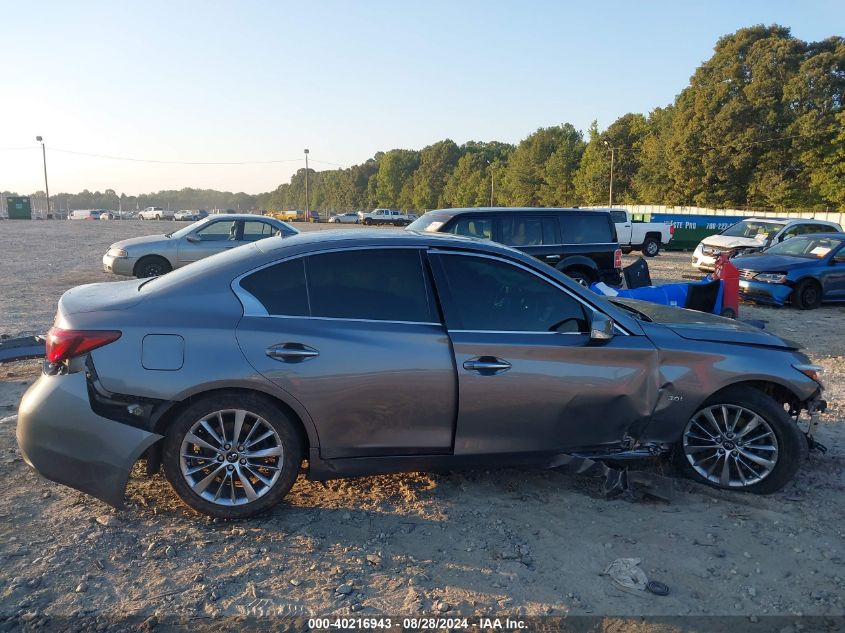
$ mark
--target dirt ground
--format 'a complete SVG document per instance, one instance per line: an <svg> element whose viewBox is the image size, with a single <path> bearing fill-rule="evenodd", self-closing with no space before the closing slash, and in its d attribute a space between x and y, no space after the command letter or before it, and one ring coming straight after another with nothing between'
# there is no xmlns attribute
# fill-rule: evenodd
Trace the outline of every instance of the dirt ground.
<svg viewBox="0 0 845 633"><path fill-rule="evenodd" d="M0 500L0 631L43 626L99 631L126 628L124 617L135 616L150 629L173 619L194 630L222 615L453 615L736 616L743 630L811 631L802 616L832 616L827 631L845 622L845 499L845 364L844 307L826 307L810 312L742 305L740 317L765 320L767 329L805 344L807 353L826 368L829 408L817 438L829 448L827 455L812 454L793 483L771 496L726 493L678 479L676 502L603 500L597 481L549 471L514 470L382 476L320 483L300 479L284 502L267 516L243 522L217 522L195 515L175 499L163 477L132 477L125 510L117 511L96 500L40 478L22 462L14 437L17 406L22 394L40 372L36 361L0 365L0 480L7 482ZM100 258L112 241L174 227L167 222L4 222L0 222L0 333L43 332L51 324L60 293L74 285L115 279L101 271ZM623 591L601 573L616 557L636 557L647 576L670 586L669 596ZM648 261L655 281L675 280L689 272L689 254L669 253ZM610 618L621 626L601 630L668 630Z"/></svg>

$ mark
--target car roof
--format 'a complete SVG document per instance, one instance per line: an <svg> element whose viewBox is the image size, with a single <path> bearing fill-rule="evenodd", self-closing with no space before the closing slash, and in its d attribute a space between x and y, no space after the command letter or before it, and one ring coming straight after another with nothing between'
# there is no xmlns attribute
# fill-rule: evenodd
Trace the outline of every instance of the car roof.
<svg viewBox="0 0 845 633"><path fill-rule="evenodd" d="M263 216L255 214L242 213L238 214L234 213L218 213L214 214L209 214L206 219L215 220L213 219L240 220L247 220L264 219L279 222L279 220L270 216Z"/></svg>
<svg viewBox="0 0 845 633"><path fill-rule="evenodd" d="M790 224L804 223L823 224L834 226L836 224L827 220L822 220L803 218L773 218L749 217L739 221L757 222L779 224L787 225Z"/></svg>
<svg viewBox="0 0 845 633"><path fill-rule="evenodd" d="M432 216L440 218L451 218L458 215L469 214L488 214L517 213L549 214L568 213L600 213L609 214L609 209L564 208L542 207L471 207L469 208L456 208L438 209L427 212L424 216Z"/></svg>
<svg viewBox="0 0 845 633"><path fill-rule="evenodd" d="M267 255L278 255L280 250L290 250L292 255L323 250L332 250L336 248L377 247L392 246L458 248L503 254L520 259L527 258L524 254L516 249L484 239L437 232L417 231L402 229L369 229L353 230L338 229L302 232L294 236L268 238L253 243L258 250Z"/></svg>

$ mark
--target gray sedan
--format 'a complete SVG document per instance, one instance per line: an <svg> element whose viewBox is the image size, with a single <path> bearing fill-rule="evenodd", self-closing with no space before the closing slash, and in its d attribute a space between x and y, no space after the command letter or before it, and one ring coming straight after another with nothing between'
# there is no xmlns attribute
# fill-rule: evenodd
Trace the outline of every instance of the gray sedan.
<svg viewBox="0 0 845 633"><path fill-rule="evenodd" d="M116 274L142 278L160 275L213 254L275 235L285 237L297 234L297 230L288 224L275 218L244 214L226 214L209 216L179 230L166 234L151 235L123 240L112 244L103 258L103 270Z"/></svg>
<svg viewBox="0 0 845 633"><path fill-rule="evenodd" d="M86 285L64 293L48 341L44 374L29 388L20 405L16 438L25 461L46 477L120 506L133 463L144 457L149 474L163 469L175 492L192 508L215 517L238 518L268 510L288 493L306 459L308 478L323 479L398 471L520 464L550 467L575 461L671 456L683 473L703 483L726 489L765 493L780 489L796 474L811 444L799 424L803 411L813 416L824 409L819 371L792 343L738 322L697 312L632 301L613 303L575 284L562 273L519 252L497 244L444 234L364 230L317 232L259 241L154 279Z"/></svg>

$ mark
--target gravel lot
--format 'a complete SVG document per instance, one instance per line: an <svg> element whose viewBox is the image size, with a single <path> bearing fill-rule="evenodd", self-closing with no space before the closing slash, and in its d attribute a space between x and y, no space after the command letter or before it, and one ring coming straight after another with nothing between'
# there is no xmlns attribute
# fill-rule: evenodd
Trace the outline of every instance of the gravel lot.
<svg viewBox="0 0 845 633"><path fill-rule="evenodd" d="M22 463L14 438L16 409L21 395L39 372L37 361L0 365L0 477L8 483L0 500L0 631L40 625L62 627L70 616L80 629L124 628L123 616L138 616L149 629L174 617L194 629L211 626L213 615L288 614L422 615L430 613L631 616L734 615L746 630L800 630L799 615L845 616L845 500L845 435L843 431L845 396L845 307L826 307L810 312L742 305L740 317L766 320L769 330L804 343L810 356L827 368L829 410L818 437L830 452L812 455L796 480L779 493L766 497L718 492L680 479L676 485L682 496L675 503L604 501L595 481L551 472L513 470L383 476L319 483L300 479L284 503L268 516L246 522L213 522L191 513L175 499L163 477L135 477L130 483L127 508L119 512L89 497L41 479ZM101 270L100 257L114 240L175 228L172 222L4 222L0 222L0 333L41 332L50 327L60 293L76 284L115 280ZM621 590L600 573L618 557L637 557L648 577L668 584L672 593L664 597ZM654 281L668 281L690 271L688 254L669 253L649 261ZM604 620L616 631L651 630L625 618ZM327 229L327 225L301 225L299 229ZM785 616L773 622L763 615Z"/></svg>

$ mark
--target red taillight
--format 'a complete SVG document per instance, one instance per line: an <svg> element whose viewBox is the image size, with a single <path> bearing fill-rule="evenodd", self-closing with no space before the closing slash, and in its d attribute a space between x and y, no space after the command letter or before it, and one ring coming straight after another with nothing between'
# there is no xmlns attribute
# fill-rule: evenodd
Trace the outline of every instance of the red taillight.
<svg viewBox="0 0 845 633"><path fill-rule="evenodd" d="M670 224L669 227L670 232L670 236L673 236L675 231L675 226L674 224Z"/></svg>
<svg viewBox="0 0 845 633"><path fill-rule="evenodd" d="M621 249L617 249L614 254L614 266L617 270L622 268L622 253Z"/></svg>
<svg viewBox="0 0 845 633"><path fill-rule="evenodd" d="M48 361L52 363L59 362L75 357L115 341L123 334L119 331L101 331L67 330L54 327L49 330L46 340L46 356Z"/></svg>

